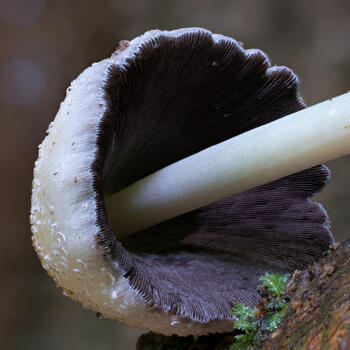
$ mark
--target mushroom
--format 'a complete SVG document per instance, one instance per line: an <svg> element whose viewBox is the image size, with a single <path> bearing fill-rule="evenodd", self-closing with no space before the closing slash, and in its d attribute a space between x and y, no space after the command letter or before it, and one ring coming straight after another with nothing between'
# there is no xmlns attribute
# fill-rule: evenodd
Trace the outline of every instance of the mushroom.
<svg viewBox="0 0 350 350"><path fill-rule="evenodd" d="M164 334L195 335L232 330L231 307L238 301L254 305L259 297L256 291L259 276L266 272L290 273L317 260L334 240L328 226L327 214L322 206L308 199L320 190L329 178L329 170L323 165L315 165L308 169L288 169L287 175L280 174L268 183L251 182L233 195L219 198L208 196L204 206L187 209L158 220L156 213L147 212L152 221L125 234L116 226L128 213L119 216L113 199L129 187L133 193L141 191L138 181L191 155L305 108L298 92L298 78L287 67L271 67L267 56L259 50L245 50L233 39L197 27L168 31L153 30L122 45L111 57L89 67L71 84L45 139L39 147L39 157L35 164L32 197L31 219L34 247L45 269L68 296L106 317L119 320L133 326ZM169 184L182 175L174 171L167 179ZM206 169L206 160L201 159L196 169ZM148 199L157 198L157 191L152 187ZM264 144L264 134L259 134L258 142ZM129 222L139 221L130 214ZM183 194L185 204L192 201Z"/></svg>

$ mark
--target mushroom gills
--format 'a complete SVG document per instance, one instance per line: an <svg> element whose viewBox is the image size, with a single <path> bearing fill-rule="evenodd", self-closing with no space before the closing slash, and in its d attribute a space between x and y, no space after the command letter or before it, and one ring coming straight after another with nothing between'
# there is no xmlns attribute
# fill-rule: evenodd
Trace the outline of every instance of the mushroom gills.
<svg viewBox="0 0 350 350"><path fill-rule="evenodd" d="M120 320L130 325L160 333L186 335L228 331L232 329L231 307L239 301L254 305L259 297L256 291L260 275L266 272L290 273L316 261L334 240L328 226L327 215L322 206L311 201L310 197L319 191L329 178L329 171L323 164L222 200L138 232L120 241L109 220L113 212L105 206L105 197L170 164L241 133L305 108L299 97L297 76L286 67L271 67L266 55L258 50L244 50L235 40L198 28L187 28L169 32L151 31L125 44L109 58L89 67L73 82L40 148L34 171L31 218L34 246L44 267L66 294L106 317Z"/></svg>
<svg viewBox="0 0 350 350"><path fill-rule="evenodd" d="M286 67L271 67L265 54L258 50L243 50L235 40L222 37L214 38L209 32L197 31L174 37L161 34L143 43L132 58L127 59L124 65L111 65L105 87L105 97L108 104L102 124L103 140L99 155L104 192L111 194L164 167L210 146L304 108L304 104L299 98L297 77ZM111 259L119 264L131 284L149 304L201 322L230 318L233 302L240 301L253 305L258 297L256 290L259 276L267 271L286 273L303 268L320 257L333 240L327 224L327 215L319 204L311 202L308 198L320 190L329 177L328 169L321 165L228 198L124 238L121 246L115 243L115 234L103 221L99 240Z"/></svg>

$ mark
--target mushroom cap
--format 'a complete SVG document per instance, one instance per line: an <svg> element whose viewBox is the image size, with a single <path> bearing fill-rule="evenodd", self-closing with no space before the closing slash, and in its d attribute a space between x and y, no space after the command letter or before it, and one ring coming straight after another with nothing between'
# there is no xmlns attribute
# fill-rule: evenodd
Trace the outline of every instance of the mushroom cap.
<svg viewBox="0 0 350 350"><path fill-rule="evenodd" d="M152 30L123 45L110 57L89 67L72 82L44 141L39 147L39 157L35 164L32 197L31 219L34 247L44 267L68 296L106 317L119 320L133 326L159 333L185 335L228 331L232 329L231 307L237 300L253 305L258 299L256 288L259 276L268 271L285 273L302 268L316 260L333 241L327 222L327 215L320 205L309 200L310 196L319 191L329 177L327 168L321 165L228 198L139 232L119 242L109 223L104 204L104 194L115 192L165 166L212 145L305 107L298 94L298 78L286 67L271 67L266 55L258 50L245 50L233 39L212 33L201 28L188 28L169 31Z"/></svg>

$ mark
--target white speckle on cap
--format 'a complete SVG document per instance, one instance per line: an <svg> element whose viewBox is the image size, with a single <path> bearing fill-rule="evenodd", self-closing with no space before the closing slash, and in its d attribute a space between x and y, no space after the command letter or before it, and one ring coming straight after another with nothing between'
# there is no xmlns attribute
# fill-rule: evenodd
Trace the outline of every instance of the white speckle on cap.
<svg viewBox="0 0 350 350"><path fill-rule="evenodd" d="M81 302L83 306L101 314L105 317L122 321L132 326L164 334L195 335L227 331L232 328L232 322L228 320L217 320L206 323L195 322L162 310L156 306L150 306L130 285L117 264L106 258L106 253L97 243L97 236L100 229L97 223L96 202L96 194L93 187L94 179L91 166L96 159L98 128L105 112L104 85L111 65L122 66L139 51L141 45L161 35L176 37L193 32L209 32L201 28L187 28L169 32L151 31L131 41L125 49L85 70L71 85L54 121L49 126L47 136L39 148L39 159L35 162L31 216L33 239L33 244L42 262L43 266L63 290L65 295ZM233 40L220 36L220 40ZM75 142L73 150L71 142Z"/></svg>

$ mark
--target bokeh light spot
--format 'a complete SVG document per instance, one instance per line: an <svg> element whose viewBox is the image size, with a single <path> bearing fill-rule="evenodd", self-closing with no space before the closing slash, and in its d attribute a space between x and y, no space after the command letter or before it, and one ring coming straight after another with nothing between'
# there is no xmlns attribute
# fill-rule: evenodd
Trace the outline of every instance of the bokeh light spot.
<svg viewBox="0 0 350 350"><path fill-rule="evenodd" d="M5 65L1 71L0 82L0 96L6 103L14 105L19 105L31 103L37 100L44 91L47 85L47 78L46 74L37 61L26 59L17 59Z"/></svg>
<svg viewBox="0 0 350 350"><path fill-rule="evenodd" d="M45 6L45 0L0 0L0 18L5 21L11 24L16 26L20 26L32 23L41 13Z"/></svg>

